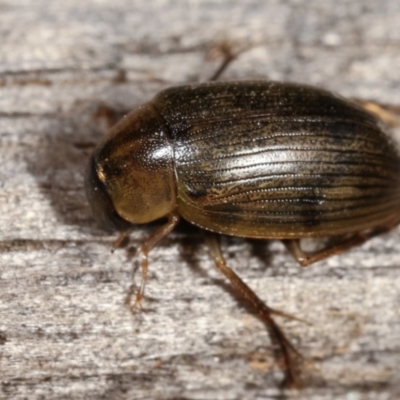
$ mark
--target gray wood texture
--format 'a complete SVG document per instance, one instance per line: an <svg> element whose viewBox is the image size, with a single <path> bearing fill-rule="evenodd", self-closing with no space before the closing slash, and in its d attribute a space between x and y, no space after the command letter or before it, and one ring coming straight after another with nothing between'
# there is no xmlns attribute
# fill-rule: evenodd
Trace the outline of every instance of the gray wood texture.
<svg viewBox="0 0 400 400"><path fill-rule="evenodd" d="M312 325L278 319L305 359L304 373L308 387L302 391L279 390L281 373L272 356L270 342L264 327L238 299L212 263L199 231L186 226L179 228L151 253L150 275L144 302L145 312L132 315L123 305L131 281L140 282L140 271L135 270L135 250L154 227L137 227L127 247L109 254L114 237L95 227L84 195L83 172L93 146L108 128L107 109L122 113L151 98L157 91L175 84L206 80L219 66L218 45L228 42L240 54L223 76L224 80L252 78L297 81L321 86L345 95L400 106L400 2L396 0L337 0L333 2L314 0L262 1L82 0L0 0L0 399L8 399L375 399L396 399L400 397L400 234L399 228L345 254L301 270L280 243L224 238L222 244L229 265L271 306L307 319Z"/></svg>

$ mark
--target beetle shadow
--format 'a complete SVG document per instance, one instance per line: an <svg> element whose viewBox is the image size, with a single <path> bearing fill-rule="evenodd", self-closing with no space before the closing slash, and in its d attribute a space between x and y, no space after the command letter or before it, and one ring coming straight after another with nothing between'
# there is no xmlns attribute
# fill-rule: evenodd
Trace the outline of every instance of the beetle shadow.
<svg viewBox="0 0 400 400"><path fill-rule="evenodd" d="M259 261L257 266L264 272L272 269L271 264L273 256L270 247L270 241L266 240L252 239L247 239L250 246L250 254Z"/></svg>
<svg viewBox="0 0 400 400"><path fill-rule="evenodd" d="M179 234L179 254L182 261L186 263L196 274L206 279L208 276L207 272L202 267L199 255L201 251L201 247L205 245L204 236L201 229L193 225L186 221L180 221L179 225L177 226L176 233Z"/></svg>
<svg viewBox="0 0 400 400"><path fill-rule="evenodd" d="M201 246L205 245L205 240L200 228L197 228L185 221L181 224L181 230L186 234L180 240L181 249L180 250L180 256L196 274L216 285L229 294L234 300L250 314L257 316L259 315L252 305L243 298L227 279L223 276L216 278L212 278L207 271L201 264L199 256ZM270 268L270 261L272 256L269 250L268 242L259 240L241 239L226 237L228 243L224 247L223 253L226 253L227 265L229 267L229 259L239 255L229 252L229 245L231 240L244 240L250 247L250 254L260 260L258 264L263 266L261 272ZM242 262L247 262L244 258ZM206 252L209 253L207 248ZM211 260L211 254L209 256Z"/></svg>
<svg viewBox="0 0 400 400"><path fill-rule="evenodd" d="M182 260L190 265L190 267L203 276L207 275L201 267L199 260L199 258L195 255L199 253L201 245L205 244L204 236L202 233L202 229L195 226L186 221L181 221L178 226L174 231L182 233L183 235L180 239L180 244L181 246L180 253ZM226 242L222 250L226 259L235 258L239 258L242 256L236 251L231 249L232 241L243 241L248 245L250 256L256 258L258 261L258 268L262 271L266 271L271 269L272 254L269 247L270 242L266 240L249 239L245 238L240 238L225 236L224 238ZM247 258L243 258L243 262L248 262Z"/></svg>
<svg viewBox="0 0 400 400"><path fill-rule="evenodd" d="M227 279L223 276L216 278L211 277L205 268L202 267L200 259L198 255L202 246L205 245L204 236L199 230L199 234L191 236L185 235L185 237L181 238L181 243L180 256L185 263L199 276L203 278L208 282L207 285L212 284L218 286L235 300L239 306L244 308L249 313L256 316L256 313L249 303L244 300L242 296L238 293ZM209 255L210 259L211 255Z"/></svg>
<svg viewBox="0 0 400 400"><path fill-rule="evenodd" d="M67 112L41 116L40 128L41 130L34 151L27 152L24 156L29 173L33 176L40 191L48 200L57 220L63 225L78 226L85 231L104 236L104 231L97 227L93 220L91 212L85 197L84 182L84 172L90 156L98 141L102 137L112 124L118 120L122 112L114 111L98 101L92 100L77 101Z"/></svg>

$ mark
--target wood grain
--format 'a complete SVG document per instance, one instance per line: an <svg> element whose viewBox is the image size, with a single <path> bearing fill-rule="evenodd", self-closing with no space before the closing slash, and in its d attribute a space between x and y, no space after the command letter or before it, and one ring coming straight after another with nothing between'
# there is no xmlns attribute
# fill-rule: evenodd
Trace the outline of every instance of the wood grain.
<svg viewBox="0 0 400 400"><path fill-rule="evenodd" d="M281 374L272 357L269 337L261 324L238 299L214 267L198 231L184 224L151 253L150 277L146 291L145 312L133 315L123 306L132 278L138 284L141 275L136 270L135 249L155 226L135 229L127 247L112 254L109 250L115 237L99 230L93 222L83 192L83 172L92 147L106 131L110 120L152 97L158 91L174 84L206 80L219 67L218 44L228 42L239 54L222 79L272 79L315 84L348 96L400 106L400 57L399 2L395 0L317 1L188 1L88 1L2 0L0 4L0 281L1 298L0 343L1 399L258 399L295 398L322 399L394 399L400 397L400 229L374 239L358 249L302 270L288 255L280 243L224 238L223 248L229 264L269 305L309 320L312 326L293 321L280 321L287 333L306 358L304 373L309 387L302 392L279 390Z"/></svg>

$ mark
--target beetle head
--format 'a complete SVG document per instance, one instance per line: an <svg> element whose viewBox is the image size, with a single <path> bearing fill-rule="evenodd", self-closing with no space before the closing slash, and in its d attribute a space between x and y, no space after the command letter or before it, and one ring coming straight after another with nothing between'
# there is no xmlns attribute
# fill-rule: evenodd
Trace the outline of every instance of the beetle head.
<svg viewBox="0 0 400 400"><path fill-rule="evenodd" d="M100 180L97 174L94 158L92 154L88 165L85 177L85 183L86 195L97 223L102 227L108 230L115 230L122 231L128 229L132 224L120 217L115 208L111 198L107 192L106 188Z"/></svg>
<svg viewBox="0 0 400 400"><path fill-rule="evenodd" d="M123 230L127 229L131 224L151 222L166 215L174 209L176 204L176 197L175 178L173 166L173 153L162 118L150 102L129 114L113 127L95 150L91 158L87 172L85 184L87 197L92 208L95 217L103 226L114 229Z"/></svg>

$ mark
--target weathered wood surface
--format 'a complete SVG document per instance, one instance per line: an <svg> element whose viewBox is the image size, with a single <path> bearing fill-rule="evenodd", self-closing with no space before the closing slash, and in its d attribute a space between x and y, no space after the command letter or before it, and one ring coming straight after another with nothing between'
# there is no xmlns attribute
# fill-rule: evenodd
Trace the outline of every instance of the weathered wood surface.
<svg viewBox="0 0 400 400"><path fill-rule="evenodd" d="M0 308L0 399L254 399L258 398L359 399L395 399L400 397L400 229L376 239L350 252L301 270L279 244L224 238L223 247L229 263L268 304L312 321L313 326L291 321L281 321L287 333L308 360L305 373L309 386L302 392L278 390L281 374L272 357L269 338L260 322L239 302L214 268L198 231L182 227L153 251L144 314L132 315L124 306L124 297L131 283L135 249L151 228L136 229L127 248L110 255L110 246L115 236L105 234L93 224L83 191L83 171L92 146L105 131L104 105L121 112L147 100L161 89L174 84L204 80L215 70L220 60L207 61L206 56L218 42L227 41L243 52L225 73L224 79L254 78L288 80L320 85L346 95L400 106L400 3L396 0L368 0L324 2L317 0L267 1L95 1L0 0Z"/></svg>

